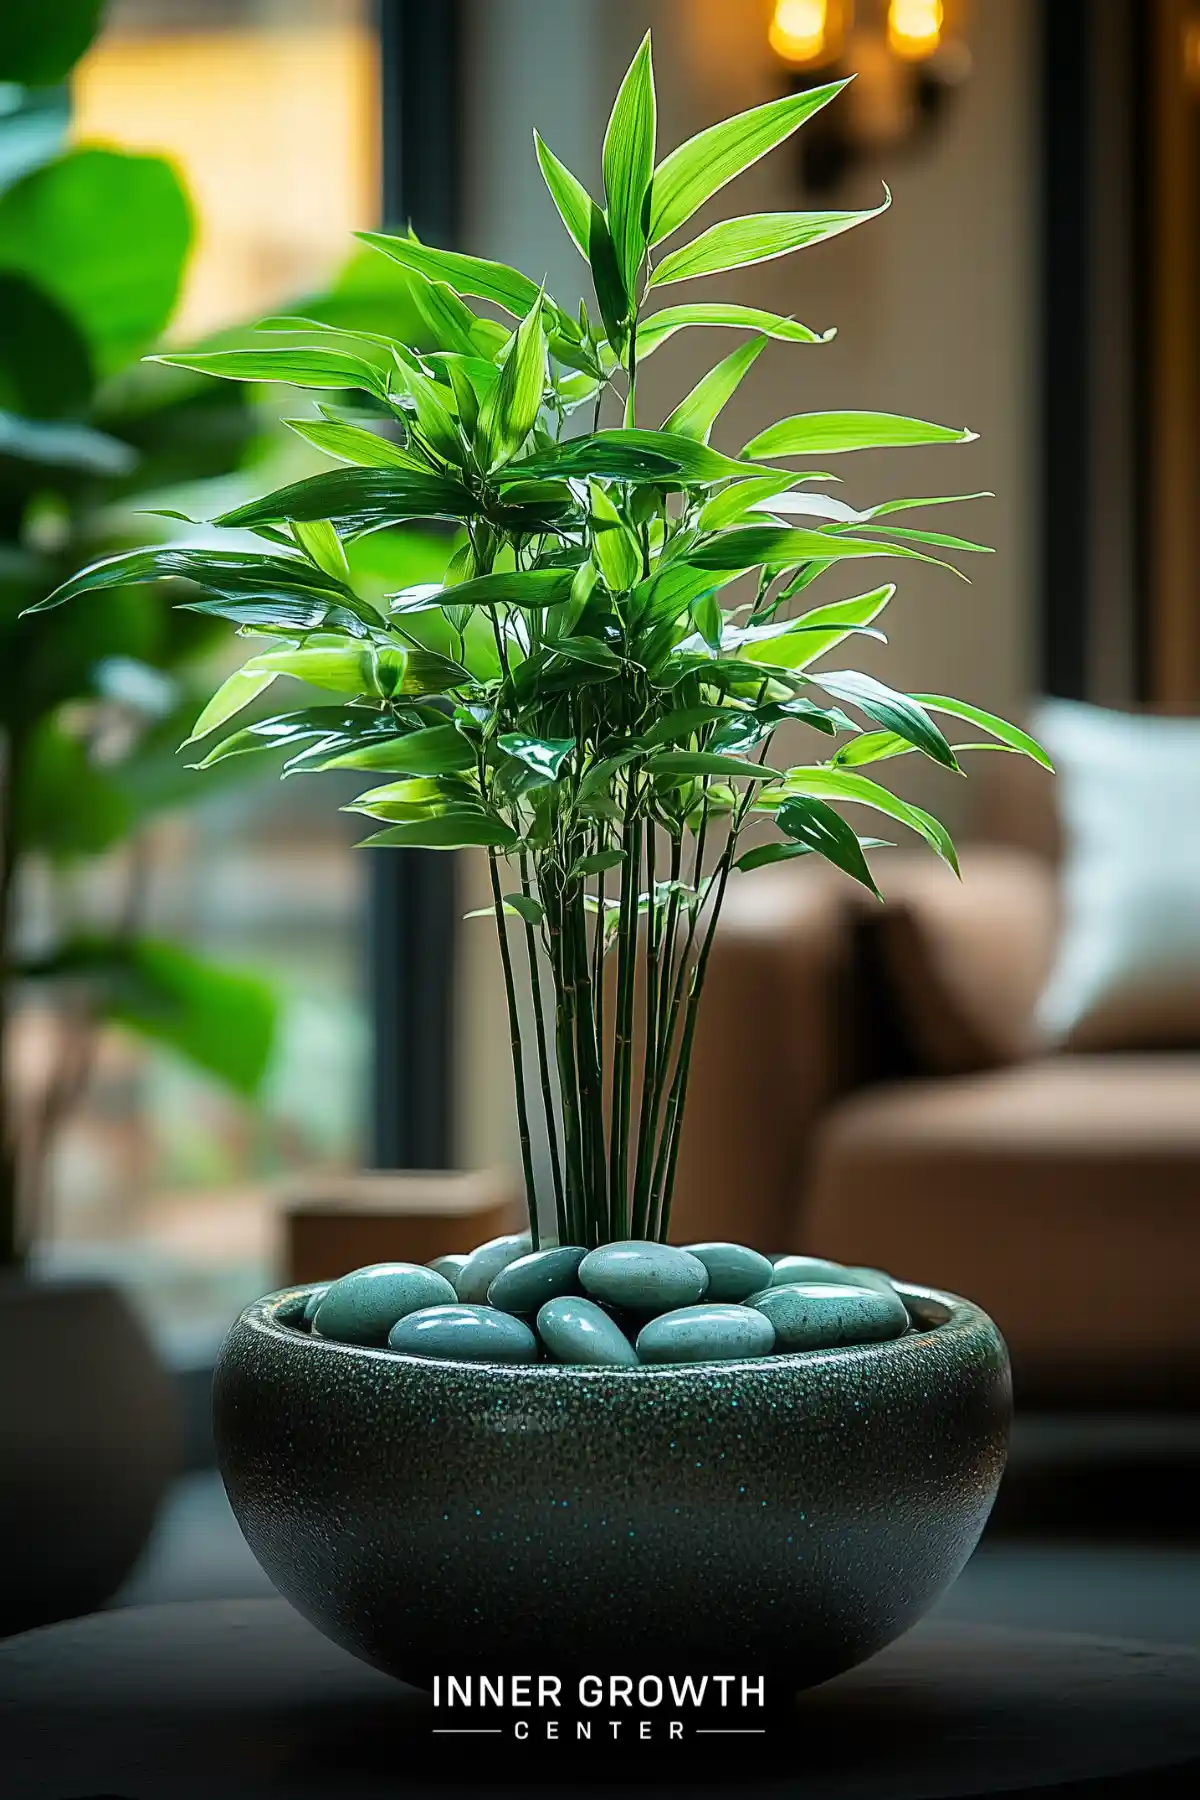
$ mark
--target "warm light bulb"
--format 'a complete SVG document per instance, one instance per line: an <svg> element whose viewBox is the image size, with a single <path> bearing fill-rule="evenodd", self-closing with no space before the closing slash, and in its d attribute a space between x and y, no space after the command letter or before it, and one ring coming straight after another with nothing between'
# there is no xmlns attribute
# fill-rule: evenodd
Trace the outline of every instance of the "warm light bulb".
<svg viewBox="0 0 1200 1800"><path fill-rule="evenodd" d="M923 60L940 48L945 12L943 0L889 0L887 19L888 43L894 54L907 60Z"/></svg>
<svg viewBox="0 0 1200 1800"><path fill-rule="evenodd" d="M768 35L770 46L783 61L796 66L802 66L826 60L830 54L829 29L829 0L776 0Z"/></svg>

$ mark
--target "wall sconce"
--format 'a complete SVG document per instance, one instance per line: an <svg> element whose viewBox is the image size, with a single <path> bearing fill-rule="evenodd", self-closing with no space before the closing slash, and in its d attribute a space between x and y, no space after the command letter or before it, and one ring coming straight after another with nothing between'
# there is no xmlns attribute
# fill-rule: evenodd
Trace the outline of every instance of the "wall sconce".
<svg viewBox="0 0 1200 1800"><path fill-rule="evenodd" d="M852 166L870 154L926 140L942 115L947 97L970 74L971 58L965 35L965 0L849 0L775 0L767 38L775 58L787 70L794 92L853 72L857 78L838 106L818 115L798 139L805 186L817 192L835 187Z"/></svg>

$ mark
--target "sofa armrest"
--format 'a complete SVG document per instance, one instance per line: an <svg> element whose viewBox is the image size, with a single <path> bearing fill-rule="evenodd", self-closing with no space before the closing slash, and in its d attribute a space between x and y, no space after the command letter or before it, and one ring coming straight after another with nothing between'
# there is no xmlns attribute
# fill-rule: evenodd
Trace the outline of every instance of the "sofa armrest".
<svg viewBox="0 0 1200 1800"><path fill-rule="evenodd" d="M691 1081L682 1135L670 1235L677 1242L728 1237L769 1252L786 1249L796 1183L815 1121L847 1082L846 991L853 964L853 910L847 906L847 883L815 866L788 865L734 880L729 890L711 953L693 1054Z"/></svg>
<svg viewBox="0 0 1200 1800"><path fill-rule="evenodd" d="M975 846L963 851L961 882L932 858L903 853L878 861L887 904L864 917L865 945L883 988L909 1073L944 1075L966 1074L1020 1060L1042 1048L1033 1012L1051 966L1058 926L1057 884L1053 867L1036 855L1005 847Z"/></svg>

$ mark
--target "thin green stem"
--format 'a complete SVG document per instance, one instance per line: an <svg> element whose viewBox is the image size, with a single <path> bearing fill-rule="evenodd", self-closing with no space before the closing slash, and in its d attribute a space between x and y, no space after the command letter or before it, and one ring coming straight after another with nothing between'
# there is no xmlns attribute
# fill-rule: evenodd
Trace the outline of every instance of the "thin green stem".
<svg viewBox="0 0 1200 1800"><path fill-rule="evenodd" d="M610 1135L610 1188L614 1229L621 1235L627 1235L629 1214L628 1158L632 1081L634 982L636 969L637 903L640 881L640 834L637 821L638 798L633 776L627 781L626 804L622 846L625 854L622 871L618 956L616 1028L613 1059L612 1108Z"/></svg>
<svg viewBox="0 0 1200 1800"><path fill-rule="evenodd" d="M648 1229L649 1195L648 1183L651 1165L651 1131L654 1095L660 1046L658 1033L661 924L656 890L655 843L656 829L651 816L646 822L646 882L648 897L646 937L643 1054L642 1080L638 1114L637 1152L635 1164L632 1227L635 1236L644 1237Z"/></svg>
<svg viewBox="0 0 1200 1800"><path fill-rule="evenodd" d="M529 1118L525 1087L522 1034L496 854L489 849L488 855L491 884L500 948L508 1009L520 1148L530 1228L534 1248L539 1247L539 1226Z"/></svg>
<svg viewBox="0 0 1200 1800"><path fill-rule="evenodd" d="M554 1194L556 1225L560 1242L565 1242L565 1225L563 1175L561 1166L554 1095L551 1081L536 929L530 921L525 920L525 936L530 985L534 1011L539 1074ZM522 894L528 899L533 897L527 856L523 851L520 857L520 871Z"/></svg>

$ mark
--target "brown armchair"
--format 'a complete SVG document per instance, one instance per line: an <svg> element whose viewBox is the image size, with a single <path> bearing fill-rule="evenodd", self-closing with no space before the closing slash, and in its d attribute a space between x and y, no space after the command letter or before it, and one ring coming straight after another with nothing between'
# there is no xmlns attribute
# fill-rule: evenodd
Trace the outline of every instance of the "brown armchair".
<svg viewBox="0 0 1200 1800"><path fill-rule="evenodd" d="M1190 1397L1200 1394L1200 1053L1067 1054L1039 1045L1032 1013L1053 952L1056 929L1056 828L1049 788L1038 773L1005 756L1003 776L991 779L983 821L988 841L964 852L962 885L930 861L890 854L879 862L890 904L880 909L833 872L806 863L766 872L732 889L714 950L681 1158L672 1237L737 1236L769 1252L787 1247L873 1265L970 1295L991 1311L1005 1333L1024 1392L1075 1398Z"/></svg>

